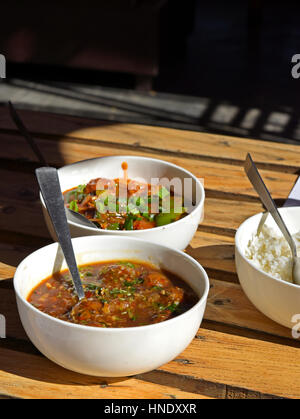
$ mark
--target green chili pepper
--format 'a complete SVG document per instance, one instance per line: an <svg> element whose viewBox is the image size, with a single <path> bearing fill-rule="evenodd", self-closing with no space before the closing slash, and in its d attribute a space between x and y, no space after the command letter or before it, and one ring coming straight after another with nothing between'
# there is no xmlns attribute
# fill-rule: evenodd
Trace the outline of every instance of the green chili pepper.
<svg viewBox="0 0 300 419"><path fill-rule="evenodd" d="M96 208L98 213L103 214L106 212L105 206L103 202L100 200L96 200L95 202ZM99 216L98 217L99 219Z"/></svg>
<svg viewBox="0 0 300 419"><path fill-rule="evenodd" d="M72 211L78 212L78 206L77 201L74 200L70 202L69 207Z"/></svg>
<svg viewBox="0 0 300 419"><path fill-rule="evenodd" d="M157 226L163 226L171 223L175 221L176 219L176 215L173 213L160 213L155 216L155 221Z"/></svg>
<svg viewBox="0 0 300 419"><path fill-rule="evenodd" d="M170 194L168 190L163 186L159 189L159 198L162 199L169 195Z"/></svg>
<svg viewBox="0 0 300 419"><path fill-rule="evenodd" d="M124 224L124 229L127 230L133 230L133 217L130 215L128 215Z"/></svg>
<svg viewBox="0 0 300 419"><path fill-rule="evenodd" d="M80 193L84 193L84 191L86 187L86 185L84 184L77 186L77 192Z"/></svg>
<svg viewBox="0 0 300 419"><path fill-rule="evenodd" d="M108 225L107 229L110 230L119 230L119 223L112 223Z"/></svg>
<svg viewBox="0 0 300 419"><path fill-rule="evenodd" d="M142 216L148 220L149 221L154 221L155 217L156 214L142 213Z"/></svg>
<svg viewBox="0 0 300 419"><path fill-rule="evenodd" d="M169 224L172 222L176 221L179 215L183 214L185 212L185 208L181 206L179 206L175 207L174 197L170 197L170 212L162 212L156 215L155 217L155 221L157 226L161 226ZM161 210L164 211L163 207Z"/></svg>

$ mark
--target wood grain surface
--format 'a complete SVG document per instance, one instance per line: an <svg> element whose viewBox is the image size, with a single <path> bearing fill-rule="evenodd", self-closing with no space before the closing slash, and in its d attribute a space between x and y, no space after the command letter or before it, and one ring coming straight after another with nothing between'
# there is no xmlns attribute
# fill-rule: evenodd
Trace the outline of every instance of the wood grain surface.
<svg viewBox="0 0 300 419"><path fill-rule="evenodd" d="M15 267L28 254L51 241L42 216L34 170L38 162L10 120L7 110L4 106L0 111L0 191L0 313L5 315L7 323L7 338L0 340L0 398L152 398L296 398L300 398L300 368L296 362L300 352L300 341L292 338L291 331L266 318L250 303L240 287L235 269L234 254L234 234L240 223L250 216L261 211L262 207L243 170L243 162L247 152L251 152L266 182L278 204L285 200L296 179L300 164L300 154L297 146L147 126L114 123L29 111L20 112L27 126L35 136L48 163L57 167L87 158L118 154L147 156L164 159L186 168L204 180L206 195L204 220L186 251L203 265L210 277L211 287L203 323L191 345L173 361L154 371L131 378L112 379L88 377L65 370L43 357L28 340L18 316L12 282Z"/></svg>

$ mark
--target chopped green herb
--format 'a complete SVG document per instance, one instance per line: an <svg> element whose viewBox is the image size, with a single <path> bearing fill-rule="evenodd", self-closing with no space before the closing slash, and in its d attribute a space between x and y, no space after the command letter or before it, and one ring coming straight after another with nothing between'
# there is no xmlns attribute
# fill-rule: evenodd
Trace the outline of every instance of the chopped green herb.
<svg viewBox="0 0 300 419"><path fill-rule="evenodd" d="M169 311L173 312L178 309L178 306L180 304L175 302L173 303L168 306L166 306L159 302L155 302L154 305L159 308L160 311L171 310Z"/></svg>
<svg viewBox="0 0 300 419"><path fill-rule="evenodd" d="M176 311L178 308L179 303L175 302L173 303L167 307L166 306L166 310L170 310L172 312Z"/></svg>
<svg viewBox="0 0 300 419"><path fill-rule="evenodd" d="M84 284L84 288L86 288L90 290L96 290L97 288L97 286L93 284Z"/></svg>
<svg viewBox="0 0 300 419"><path fill-rule="evenodd" d="M121 289L116 288L109 290L109 292L111 295L122 294L128 294L128 291Z"/></svg>
<svg viewBox="0 0 300 419"><path fill-rule="evenodd" d="M135 267L135 265L130 262L122 261L118 262L119 264L124 265L126 266L134 269Z"/></svg>
<svg viewBox="0 0 300 419"><path fill-rule="evenodd" d="M132 287L132 286L137 284L141 284L145 281L144 280L143 278L137 278L130 281L125 280L123 284L127 287Z"/></svg>
<svg viewBox="0 0 300 419"><path fill-rule="evenodd" d="M128 315L129 317L132 321L136 321L137 317L133 314L131 310L126 311L128 312Z"/></svg>
<svg viewBox="0 0 300 419"><path fill-rule="evenodd" d="M163 287L157 286L153 286L152 289L155 290L159 291L163 289Z"/></svg>

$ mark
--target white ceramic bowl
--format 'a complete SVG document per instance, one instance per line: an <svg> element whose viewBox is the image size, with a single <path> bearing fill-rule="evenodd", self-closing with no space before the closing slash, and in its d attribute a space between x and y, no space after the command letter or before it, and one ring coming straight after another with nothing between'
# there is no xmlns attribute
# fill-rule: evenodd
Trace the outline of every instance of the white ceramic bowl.
<svg viewBox="0 0 300 419"><path fill-rule="evenodd" d="M121 165L124 161L128 163L128 177L131 179L143 178L149 183L152 178L167 178L192 179L193 185L193 198L196 202L194 209L185 217L173 223L164 226L146 230L124 231L101 230L83 226L75 222L68 220L71 236L76 237L91 235L130 236L162 244L182 250L186 248L197 230L199 224L203 218L205 193L203 186L199 180L191 173L180 167L162 160L136 156L110 156L81 161L61 168L58 171L62 192L82 184L88 183L92 178L102 177L112 179L123 176ZM43 212L49 232L56 242L56 236L53 230L43 199L41 198Z"/></svg>
<svg viewBox="0 0 300 419"><path fill-rule="evenodd" d="M289 328L293 328L295 324L292 319L294 315L300 314L300 286L295 285L273 277L257 267L252 261L246 258L245 254L245 250L250 239L257 230L258 225L261 218L261 213L248 218L238 229L235 238L235 257L237 273L242 287L250 301L255 305L257 309L276 322ZM279 210L291 234L297 233L300 229L300 207L292 207L290 208L281 208ZM267 219L266 224L278 232L279 230L270 214Z"/></svg>
<svg viewBox="0 0 300 419"><path fill-rule="evenodd" d="M72 239L78 264L86 264L99 261L123 259L133 259L147 261L153 263L179 275L192 287L199 297L199 301L188 311L172 319L153 325L125 328L100 328L78 325L62 321L43 313L26 301L29 293L34 287L49 275L66 267L63 257L56 242L38 250L27 257L17 268L14 279L14 285L20 317L24 328L31 341L49 359L66 368L81 373L98 376L108 376L112 377L132 375L154 369L172 360L185 349L194 337L201 323L206 304L209 287L209 281L205 271L194 259L180 251L134 238L104 236L92 236Z"/></svg>

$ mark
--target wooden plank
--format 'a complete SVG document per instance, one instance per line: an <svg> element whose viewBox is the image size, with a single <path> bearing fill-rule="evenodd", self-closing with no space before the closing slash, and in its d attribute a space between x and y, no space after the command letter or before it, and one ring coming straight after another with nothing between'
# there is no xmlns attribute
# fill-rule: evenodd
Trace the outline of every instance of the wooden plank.
<svg viewBox="0 0 300 419"><path fill-rule="evenodd" d="M210 270L209 275L216 277L216 271L220 271L220 277L224 280L237 282L237 277L233 278L231 276L236 274L235 261L234 259L235 251L233 243L222 243L220 240L210 244L204 241L208 236L201 232L197 232L194 237L189 246L187 247L186 252L200 263L205 269ZM229 272L230 276L224 274Z"/></svg>
<svg viewBox="0 0 300 419"><path fill-rule="evenodd" d="M189 254L201 263L204 267L235 274L233 238L202 232L196 232L194 239L192 241L186 250L188 254ZM2 265L0 264L0 278L4 275L6 275L5 266L9 269L13 266L17 266L26 256L35 250L46 245L52 241L50 238L44 240L41 237L41 241L38 245L35 240L32 246L22 246L20 241L25 239L29 245L33 237L22 236L20 240L17 239L13 244L0 240L0 260L2 261ZM11 234L8 230L6 234ZM2 267L3 271L1 271L1 265ZM0 232L0 238L2 232Z"/></svg>
<svg viewBox="0 0 300 419"><path fill-rule="evenodd" d="M237 278L235 274L234 252L233 239L234 238L198 231L191 242L186 251L208 270L209 275L228 281L237 282ZM46 239L30 236L23 236L7 230L5 231L0 231L0 280L9 277L12 267L16 267L25 257L35 250L46 245L52 241L47 233ZM2 235L14 237L14 241L7 241L7 237L1 239ZM16 228L16 223L14 223L12 228ZM22 223L20 223L20 229L22 229ZM26 246L23 244L26 240Z"/></svg>
<svg viewBox="0 0 300 419"><path fill-rule="evenodd" d="M114 124L112 129L105 124L98 129L86 129L86 122L79 121L75 132L61 130L60 121L56 126L52 117L47 134L55 135L45 139L45 131L41 129L44 139L39 140L39 145L50 163L58 166L84 158L93 157L97 155L130 154L160 157L191 170L196 176L205 178L207 194L205 219L187 251L204 265L210 273L221 273L235 279L233 236L235 229L245 218L261 210L258 200L243 172L241 164L248 149L265 170L261 171L275 199L285 199L296 178L296 169L299 165L299 155L297 146L275 145L263 142L243 143L243 140L214 137L186 137L187 131L181 137L175 129L172 133L161 133L151 141L152 131L129 126ZM291 339L289 330L280 327L260 314L245 297L239 285L213 279L205 319L228 327L252 330L251 338L235 335L234 329L227 333L201 329L189 348L174 361L160 368L159 372L176 378L176 390L195 396L198 386L184 387L184 381L205 383L210 386L208 391L198 390L197 396L230 397L246 394L259 397L265 394L287 397L300 398L299 375L300 371L295 361L299 355L299 347L295 341L291 344L282 344ZM0 204L0 229L15 232L32 235L32 219L38 226L34 233L42 242L47 235L37 200L36 189L32 188L32 176L27 176L19 168L16 177L6 175L13 172L0 173L0 179L10 179L10 185L4 187L5 193ZM8 354L3 357L3 365L14 369L8 371L4 369L5 391L0 390L1 396L32 397L30 392L37 394L38 388L37 383L42 382L49 398L63 390L64 383L61 372L51 375L53 365L39 364L36 358L50 362L33 354L13 352L18 355L16 365L6 363L6 358L13 358L10 349L0 348ZM0 275L5 285L13 273L15 264L33 247L33 242L27 247L22 247L20 239L0 241ZM1 297L0 312L4 312L9 320L8 332L10 344L27 340L19 320L11 287L1 287L0 292ZM111 389L105 398L115 397L116 393L129 398L145 397L160 397L152 394L178 395L171 392L170 381L160 382L160 389L150 381L147 389L140 380L132 384ZM12 165L19 161L37 162L18 136L1 133L0 159ZM27 365L34 364L44 373L34 377L24 370L24 357L35 357ZM255 337L254 333L266 333L279 338L278 343L272 343ZM66 384L72 398L74 380ZM13 387L20 384L24 392L17 395ZM70 128L75 122L71 119L68 123ZM77 392L75 397L85 397ZM88 390L89 384L81 384ZM188 397L180 393L179 397ZM140 134L143 140L138 139Z"/></svg>
<svg viewBox="0 0 300 419"><path fill-rule="evenodd" d="M265 167L272 166L277 170L297 171L300 164L299 146L284 144L226 136L142 125L114 123L107 121L98 121L91 119L74 117L24 110L19 112L32 133L66 136L86 140L109 142L116 144L123 144L128 146L144 148L159 151L166 151L207 158L240 162L244 161L247 151L252 154L256 162ZM11 120L7 108L3 107L0 113L0 129L16 130Z"/></svg>
<svg viewBox="0 0 300 419"><path fill-rule="evenodd" d="M0 201L0 229L7 231L19 232L24 234L33 235L44 238L50 238L43 216L41 207L38 202L28 203L29 202L23 203L17 202L8 198L3 200L3 197Z"/></svg>
<svg viewBox="0 0 300 419"><path fill-rule="evenodd" d="M15 267L2 262L0 262L0 281L4 281L12 278L15 272Z"/></svg>
<svg viewBox="0 0 300 419"><path fill-rule="evenodd" d="M28 341L28 338L24 330L18 313L14 291L13 289L0 289L0 313L5 317L6 321L6 338L10 338Z"/></svg>
<svg viewBox="0 0 300 419"><path fill-rule="evenodd" d="M28 255L38 248L43 246L31 246L25 245L15 244L0 242L0 256L2 264L0 266L0 278L8 274L6 273L11 271L12 266L16 266Z"/></svg>
<svg viewBox="0 0 300 419"><path fill-rule="evenodd" d="M268 318L256 309L252 303L248 299L244 293L240 285L238 284L212 279L210 291L204 318L207 320L223 323L227 325L237 326L241 328L246 328L255 331L263 332L277 336L293 339L292 338L291 330L280 325Z"/></svg>
<svg viewBox="0 0 300 419"><path fill-rule="evenodd" d="M292 347L208 330L200 329L198 335L184 352L171 362L159 368L162 372L174 374L174 376L210 383L206 395L214 397L221 397L217 394L210 394L211 384L216 384L215 388L229 388L232 393L242 394L247 392L259 394L266 394L281 397L300 398L300 368L297 363L300 349ZM86 379L91 380L95 387L86 389L95 397L101 397L99 385L103 380L83 376L64 370L42 357L34 356L30 354L16 352L0 347L0 365L3 372L0 372L0 381L2 389L1 393L22 397L34 397L35 393L45 398L48 394L48 383L50 383L52 391L56 389L65 395L69 394L61 385L67 384L73 398L76 394L71 383L76 383L76 388L84 382L87 387ZM103 397L109 398L118 396L122 398L138 398L141 391L140 397L147 398L147 390L141 387L141 383L134 383L137 387L135 395L132 393L128 382L126 381L126 388L118 383L112 387L117 387L117 391L112 393L102 393ZM37 388L35 381L39 381L41 387ZM71 373L72 379L65 379ZM169 389L167 394L174 394L174 388L172 393ZM23 384L19 387L19 377Z"/></svg>
<svg viewBox="0 0 300 419"><path fill-rule="evenodd" d="M300 354L300 349L283 345L208 330L200 329L198 339L194 339L188 348L173 361L161 367L160 370L187 376L192 376L197 379L224 384L267 394L290 398L300 398L300 367L297 361Z"/></svg>
<svg viewBox="0 0 300 419"><path fill-rule="evenodd" d="M215 231L222 234L222 233L234 236L237 229L247 218L264 210L262 204L259 202L247 202L230 199L230 200L219 198L213 198L208 196L205 201L205 209L203 227L209 227L209 231L211 232Z"/></svg>
<svg viewBox="0 0 300 419"><path fill-rule="evenodd" d="M221 197L223 193L230 197L241 199L253 199L258 202L257 195L246 176L242 167L211 161L200 161L196 159L179 157L175 155L167 155L163 157L165 160L185 168L190 171L196 176L204 179L206 191L211 195ZM63 139L59 141L43 140L36 140L39 146L48 163L59 167L73 162L98 156L119 155L133 155L160 158L162 157L160 153L140 151L136 148L129 151L126 148L117 146L112 147L95 145L74 143L70 140ZM1 135L2 146L0 149L0 158L2 159L37 162L36 158L26 145L23 139L18 136ZM269 170L261 170L261 173L270 191L275 199L286 199L289 192L297 179L297 175L289 173L274 172Z"/></svg>
<svg viewBox="0 0 300 419"><path fill-rule="evenodd" d="M206 268L230 273L235 273L233 238L228 238L228 243L222 236L214 235L205 232L197 231L186 251ZM24 234L33 234L38 235L40 230L39 226L45 226L41 214L37 213L36 222L36 229L33 231L29 221L34 217L15 218L12 220L8 217L0 219L0 226L5 229L4 232L14 232L18 231ZM17 266L22 259L31 252L33 248L23 250L19 245L2 243L0 248L1 262ZM46 240L42 241L40 246L36 246L36 248L41 247L51 242L50 236L45 227L43 227L43 233L39 237ZM30 236L27 240L31 240ZM30 214L35 214L34 212Z"/></svg>
<svg viewBox="0 0 300 419"><path fill-rule="evenodd" d="M43 357L0 348L0 393L4 395L22 398L65 399L159 399L194 399L209 398L200 394L184 391L173 386L167 386L126 377L116 378L106 378L86 376L69 371L55 364Z"/></svg>

